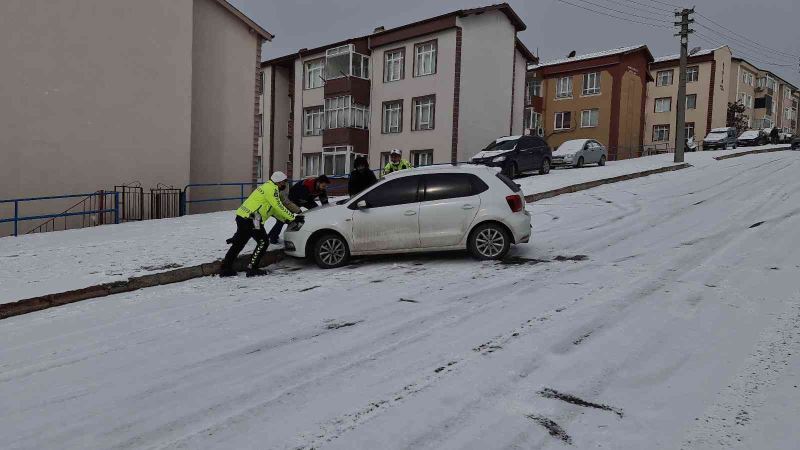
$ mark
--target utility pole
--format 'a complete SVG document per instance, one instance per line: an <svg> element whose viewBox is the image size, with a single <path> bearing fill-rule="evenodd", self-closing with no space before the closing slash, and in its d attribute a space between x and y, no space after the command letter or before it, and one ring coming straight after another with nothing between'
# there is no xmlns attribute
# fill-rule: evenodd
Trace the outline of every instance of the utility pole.
<svg viewBox="0 0 800 450"><path fill-rule="evenodd" d="M676 18L680 18L680 22L675 22L674 25L681 28L675 36L680 36L680 58L679 79L676 117L676 145L674 157L674 162L679 163L684 161L684 152L686 139L685 132L686 83L686 74L688 54L688 40L689 34L695 32L689 28L689 25L695 21L689 17L694 13L694 8L689 9L685 8L680 11L675 12Z"/></svg>

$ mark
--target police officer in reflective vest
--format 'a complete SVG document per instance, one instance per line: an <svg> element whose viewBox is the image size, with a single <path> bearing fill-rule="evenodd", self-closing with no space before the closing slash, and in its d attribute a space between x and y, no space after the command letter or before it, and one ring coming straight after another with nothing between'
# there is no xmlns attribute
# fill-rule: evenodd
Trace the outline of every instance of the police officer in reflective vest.
<svg viewBox="0 0 800 450"><path fill-rule="evenodd" d="M411 164L406 160L402 158L402 154L401 150L394 148L390 153L390 162L386 164L383 170L383 175L387 175L393 172L412 168Z"/></svg>
<svg viewBox="0 0 800 450"><path fill-rule="evenodd" d="M235 260L248 241L252 238L256 241L256 248L247 267L247 277L266 275L268 272L258 268L260 261L268 246L268 237L263 224L269 217L274 217L278 220L285 222L304 221L303 216L294 214L286 208L280 199L280 191L287 188L287 176L279 171L272 174L269 181L255 189L236 212L236 223L237 229L235 235L230 239L231 245L223 261L220 273L220 277L235 276L236 272L233 267Z"/></svg>

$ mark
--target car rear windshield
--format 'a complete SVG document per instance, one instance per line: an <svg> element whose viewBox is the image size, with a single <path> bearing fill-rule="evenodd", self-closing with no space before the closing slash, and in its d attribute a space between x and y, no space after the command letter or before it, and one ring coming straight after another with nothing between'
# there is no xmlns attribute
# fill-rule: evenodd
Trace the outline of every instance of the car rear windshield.
<svg viewBox="0 0 800 450"><path fill-rule="evenodd" d="M518 139L513 139L509 140L504 140L499 142L495 141L489 144L483 151L498 151L513 150L518 142Z"/></svg>
<svg viewBox="0 0 800 450"><path fill-rule="evenodd" d="M498 172L496 175L505 185L511 189L511 191L515 193L520 191L521 190L521 186L512 181L510 178L503 174Z"/></svg>

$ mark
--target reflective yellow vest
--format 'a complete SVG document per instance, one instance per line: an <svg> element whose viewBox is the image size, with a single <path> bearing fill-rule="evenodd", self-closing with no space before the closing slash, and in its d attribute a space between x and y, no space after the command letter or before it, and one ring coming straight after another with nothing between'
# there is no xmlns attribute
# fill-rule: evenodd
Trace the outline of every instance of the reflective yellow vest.
<svg viewBox="0 0 800 450"><path fill-rule="evenodd" d="M383 175L386 175L395 171L403 170L412 168L411 164L406 160L401 160L399 163L395 164L391 162L387 163L383 170Z"/></svg>
<svg viewBox="0 0 800 450"><path fill-rule="evenodd" d="M296 216L284 206L280 199L279 187L273 181L268 181L254 190L241 206L237 209L236 214L243 218L251 218L257 213L261 218L263 223L270 217L274 217L283 222L292 222Z"/></svg>

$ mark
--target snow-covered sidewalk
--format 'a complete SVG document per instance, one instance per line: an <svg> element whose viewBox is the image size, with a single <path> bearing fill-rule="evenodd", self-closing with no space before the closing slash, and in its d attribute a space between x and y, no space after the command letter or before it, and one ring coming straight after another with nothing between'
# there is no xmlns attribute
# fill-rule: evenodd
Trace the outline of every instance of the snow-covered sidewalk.
<svg viewBox="0 0 800 450"><path fill-rule="evenodd" d="M225 241L235 230L232 212L215 213L41 234L0 238L0 304L12 302L22 299L76 289L85 287L212 261L221 258L227 248ZM580 169L558 169L545 176L533 175L517 179L526 196L585 182L645 171L673 165L673 154L664 154L608 163L605 167L587 167ZM686 161L698 168L717 163L713 157L771 146L742 148L737 150L690 153L686 153ZM252 250L252 241L244 251Z"/></svg>

